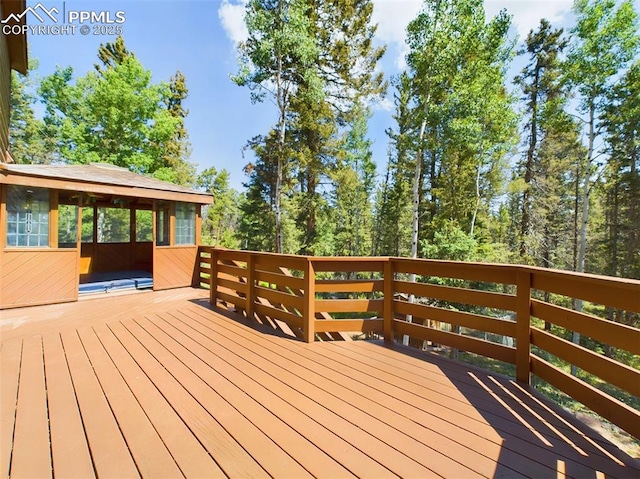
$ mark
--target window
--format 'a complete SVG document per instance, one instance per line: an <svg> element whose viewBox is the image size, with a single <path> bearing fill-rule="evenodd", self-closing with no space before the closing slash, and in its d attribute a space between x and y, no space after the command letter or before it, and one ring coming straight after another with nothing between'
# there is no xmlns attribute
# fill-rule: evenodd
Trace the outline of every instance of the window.
<svg viewBox="0 0 640 479"><path fill-rule="evenodd" d="M131 227L130 224L130 210L117 208L103 207L98 207L98 243L126 243L130 242Z"/></svg>
<svg viewBox="0 0 640 479"><path fill-rule="evenodd" d="M195 205L186 203L176 203L176 244L195 244L195 227L196 219L195 221L196 214Z"/></svg>
<svg viewBox="0 0 640 479"><path fill-rule="evenodd" d="M93 243L94 216L94 208L90 206L87 206L82 208L81 239L81 243Z"/></svg>
<svg viewBox="0 0 640 479"><path fill-rule="evenodd" d="M168 205L164 204L159 204L158 208L156 212L156 245L161 246L165 246L169 245L169 209Z"/></svg>
<svg viewBox="0 0 640 479"><path fill-rule="evenodd" d="M45 189L9 185L7 191L7 247L49 247L49 190Z"/></svg>
<svg viewBox="0 0 640 479"><path fill-rule="evenodd" d="M136 210L135 214L136 216L136 242L152 242L152 212L149 210Z"/></svg>
<svg viewBox="0 0 640 479"><path fill-rule="evenodd" d="M72 205L60 204L58 210L58 248L75 248L77 244L78 206Z"/></svg>

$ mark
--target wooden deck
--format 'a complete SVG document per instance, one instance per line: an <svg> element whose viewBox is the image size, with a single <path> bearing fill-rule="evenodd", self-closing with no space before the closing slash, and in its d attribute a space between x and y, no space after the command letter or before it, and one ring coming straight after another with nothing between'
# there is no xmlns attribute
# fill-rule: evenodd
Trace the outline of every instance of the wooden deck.
<svg viewBox="0 0 640 479"><path fill-rule="evenodd" d="M0 312L1 343L0 474L15 477L306 477L574 477L640 477L640 465L593 431L519 384L487 372L399 347L364 341L305 343L247 326L237 315L209 309L204 290L186 289L81 301L77 303Z"/></svg>

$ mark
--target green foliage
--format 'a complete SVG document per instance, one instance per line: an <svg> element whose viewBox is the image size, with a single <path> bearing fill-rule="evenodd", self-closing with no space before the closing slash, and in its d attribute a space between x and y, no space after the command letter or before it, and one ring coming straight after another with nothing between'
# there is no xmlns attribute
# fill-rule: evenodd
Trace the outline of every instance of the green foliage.
<svg viewBox="0 0 640 479"><path fill-rule="evenodd" d="M81 164L93 162L105 162L127 168L137 173L152 175L164 180L189 183L194 168L184 162L184 151L177 152L172 147L183 126L183 115L187 113L173 107L186 96L186 87L175 88L178 79L173 81L174 89L167 83L152 84L151 72L145 69L135 56L125 49L120 37L115 45L109 44L100 47L100 57L105 64L96 70L74 80L72 68L58 68L55 73L43 79L39 91L46 108L44 120L46 126L55 134L57 155L62 161Z"/></svg>
<svg viewBox="0 0 640 479"><path fill-rule="evenodd" d="M330 174L334 185L332 203L333 219L335 226L335 245L333 254L349 256L362 256L371 254L372 248L372 226L373 217L370 197L375 185L375 165L372 159L371 146L371 141L366 138L367 132L367 122L371 113L366 109L360 109L355 114L351 126L346 135L342 149L343 157L339 159L336 169Z"/></svg>
<svg viewBox="0 0 640 479"><path fill-rule="evenodd" d="M11 154L16 163L50 163L54 158L54 146L53 133L41 119L36 118L33 107L36 101L36 97L34 93L35 85L33 73L38 67L38 60L30 60L28 75L23 75L13 70L11 72L11 84L9 138Z"/></svg>
<svg viewBox="0 0 640 479"><path fill-rule="evenodd" d="M580 110L588 116L585 122L588 138L588 146L582 170L582 210L580 224L580 242L576 265L576 271L584 271L587 255L589 214L594 167L599 167L593 163L598 149L596 141L600 133L598 121L603 111L605 95L618 75L637 54L640 37L638 33L638 18L631 1L626 0L618 6L614 0L575 0L574 9L577 16L577 24L572 30L573 35L566 64L566 80L580 93Z"/></svg>
<svg viewBox="0 0 640 479"><path fill-rule="evenodd" d="M602 192L606 221L602 247L607 261L605 267L607 274L640 279L640 185L640 95L640 61L636 61L614 87L609 92L603 118L603 124L610 157L604 175L604 181L598 185Z"/></svg>
<svg viewBox="0 0 640 479"><path fill-rule="evenodd" d="M478 247L478 242L469 234L465 232L453 221L446 220L435 230L432 241L423 240L421 243L422 256L426 258L461 261L473 261L477 259Z"/></svg>
<svg viewBox="0 0 640 479"><path fill-rule="evenodd" d="M323 191L322 185L330 181L338 183L350 182L348 169L353 167L345 163L349 148L350 132L360 116L361 105L382 94L386 86L381 72L376 72L376 65L384 52L384 48L373 48L372 41L376 27L371 24L372 0L329 0L325 2L308 2L300 0L254 0L247 4L245 20L249 33L249 39L239 46L240 69L231 79L241 86L251 87L253 101L262 101L269 95L278 108L278 119L272 135L273 153L265 154L252 167L269 169L273 174L265 172L264 179L270 179L270 207L274 210L275 251L284 251L286 217L294 222L288 236L291 247L299 241L299 252L314 254L331 254L335 249L329 243L344 251L370 252L371 247L358 239L357 244L345 246L345 234L334 232L334 215L328 206L332 204L345 204L345 187L336 195ZM257 191L260 187L250 193L249 211L264 212L256 201L263 195ZM367 215L365 211L350 229L360 231ZM369 203L373 186L370 181L361 200ZM247 219L249 224L261 224L267 217ZM362 181L363 169L355 174ZM347 214L341 207L338 216Z"/></svg>
<svg viewBox="0 0 640 479"><path fill-rule="evenodd" d="M411 242L407 234L411 229L411 168L414 154L414 119L412 115L412 87L411 78L404 72L392 82L398 91L394 94L395 106L395 113L393 117L397 123L397 130L389 129L385 132L390 137L389 155L385 177L377 192L376 205L375 233L373 243L373 251L375 255L409 256L411 248Z"/></svg>
<svg viewBox="0 0 640 479"><path fill-rule="evenodd" d="M226 169L219 172L213 166L203 171L198 177L197 186L213 196L215 202L206 208L203 215L202 229L203 233L202 240L204 244L236 249L241 247L238 232L240 217L240 211L239 207L240 195L229 186L229 173Z"/></svg>
<svg viewBox="0 0 640 479"><path fill-rule="evenodd" d="M595 103L605 94L616 74L635 56L640 38L638 34L638 17L631 0L626 0L619 4L613 0L575 0L574 9L577 16L577 24L572 30L573 35L567 61L567 80L576 87L580 95L582 109L585 113L596 106Z"/></svg>

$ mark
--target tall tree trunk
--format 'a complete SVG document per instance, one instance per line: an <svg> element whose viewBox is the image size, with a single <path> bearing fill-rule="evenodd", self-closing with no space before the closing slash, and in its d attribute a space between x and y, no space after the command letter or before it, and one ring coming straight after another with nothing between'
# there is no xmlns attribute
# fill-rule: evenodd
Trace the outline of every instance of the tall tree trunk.
<svg viewBox="0 0 640 479"><path fill-rule="evenodd" d="M595 132L594 119L595 121L595 101L590 102L588 129L589 127L588 140L588 147L585 167L583 189L583 198L579 248L578 257L577 271L583 273L585 269L587 241L587 231L591 185L590 181L594 148ZM574 309L580 313L583 309L583 301L579 299L574 300ZM572 340L575 344L580 344L580 333L573 331ZM571 364L571 374L575 376L577 373L577 367Z"/></svg>
<svg viewBox="0 0 640 479"><path fill-rule="evenodd" d="M411 258L417 258L418 249L420 190L420 181L422 177L422 165L424 157L424 142L429 111L430 106L431 88L431 64L428 69L424 95L423 114L419 137L419 147L417 155L412 188L412 229ZM432 32L432 38L434 38L437 31L440 8L440 0L437 0L434 22ZM409 336L404 334L403 341L404 346L409 344ZM416 282L416 276L413 272L409 277L410 282ZM412 315L406 315L406 322L412 322ZM410 294L409 302L415 302L415 296Z"/></svg>
<svg viewBox="0 0 640 479"><path fill-rule="evenodd" d="M481 202L480 186L481 172L481 165L479 164L477 169L476 176L475 184L476 188L476 201L472 217L470 228L470 236L473 238L476 220L479 209ZM480 157L481 159L483 155L481 153Z"/></svg>
<svg viewBox="0 0 640 479"><path fill-rule="evenodd" d="M282 63L282 57L278 57L278 71L276 79L277 97L277 103L279 110L279 134L277 163L276 182L274 195L274 199L276 239L275 243L276 253L283 253L282 211L281 204L283 176L286 133L286 117L287 109L286 107L287 93L283 84L282 75L283 66Z"/></svg>
<svg viewBox="0 0 640 479"><path fill-rule="evenodd" d="M527 248L526 239L530 226L530 211L531 183L533 178L534 156L537 144L537 132L538 128L537 121L537 105L538 87L540 70L538 62L535 71L531 94L530 108L531 110L531 124L529 142L525 167L525 174L524 178L525 184L522 201L522 217L521 230L520 257L523 258L527 255Z"/></svg>
<svg viewBox="0 0 640 479"><path fill-rule="evenodd" d="M419 218L420 192L420 181L422 176L421 172L424 153L423 143L426 129L428 107L430 99L429 84L431 80L427 80L427 94L425 95L424 118L421 125L419 140L420 147L417 155L412 188L412 229L411 252L411 258L417 258L418 248ZM403 335L403 345L409 345L409 335ZM416 282L416 273L411 273L409 277L410 282ZM406 315L406 322L413 322L412 315ZM413 294L409 296L409 302L415 302L415 297Z"/></svg>
<svg viewBox="0 0 640 479"><path fill-rule="evenodd" d="M283 242L282 219L281 197L282 195L283 171L283 160L286 128L285 120L281 118L280 130L279 147L277 162L277 169L275 193L274 205L275 209L276 237L276 253L284 253ZM284 118L284 111L282 115Z"/></svg>

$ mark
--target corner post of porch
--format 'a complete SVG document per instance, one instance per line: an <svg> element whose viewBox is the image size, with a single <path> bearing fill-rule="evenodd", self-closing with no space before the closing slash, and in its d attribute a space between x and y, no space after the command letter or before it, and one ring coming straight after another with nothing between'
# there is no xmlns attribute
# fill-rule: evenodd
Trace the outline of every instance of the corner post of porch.
<svg viewBox="0 0 640 479"><path fill-rule="evenodd" d="M209 280L210 292L210 304L215 307L217 303L217 288L218 266L218 260L217 249L213 248L209 248L210 256L210 276Z"/></svg>
<svg viewBox="0 0 640 479"><path fill-rule="evenodd" d="M303 311L303 333L304 341L308 343L314 342L315 338L315 272L312 258L307 256L304 275L305 284L303 302L304 306Z"/></svg>
<svg viewBox="0 0 640 479"><path fill-rule="evenodd" d="M254 312L255 290L255 257L254 253L249 253L247 260L247 275L246 279L247 283L246 299L246 303L245 310L247 319L254 320Z"/></svg>
<svg viewBox="0 0 640 479"><path fill-rule="evenodd" d="M392 258L387 258L384 264L383 276L384 286L383 292L384 296L383 329L384 341L388 343L394 342L393 341L394 297L394 267Z"/></svg>
<svg viewBox="0 0 640 479"><path fill-rule="evenodd" d="M531 272L525 268L519 268L517 272L516 322L516 380L525 384L531 384L530 351L531 347L530 334L531 291Z"/></svg>

